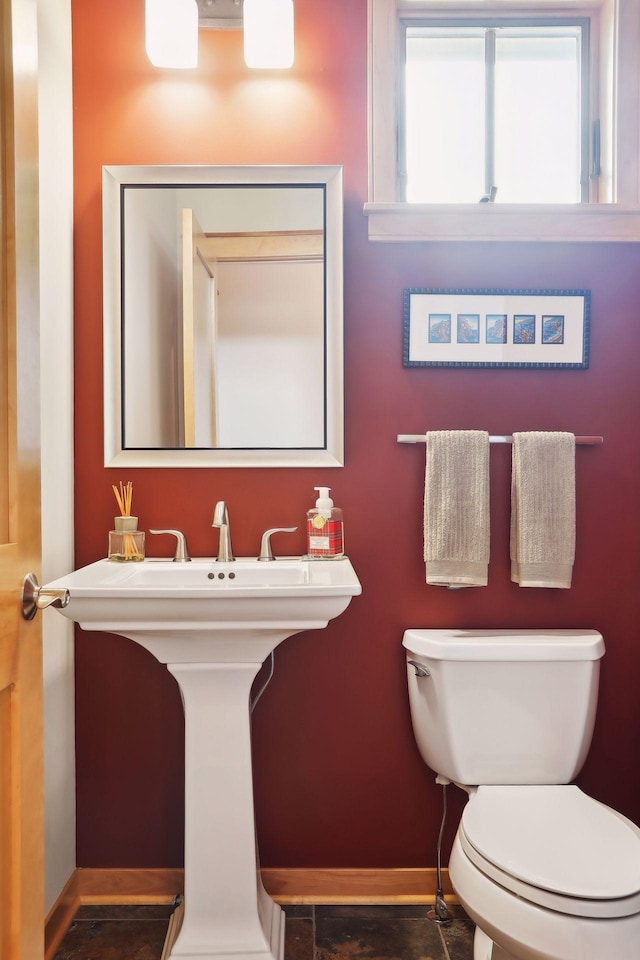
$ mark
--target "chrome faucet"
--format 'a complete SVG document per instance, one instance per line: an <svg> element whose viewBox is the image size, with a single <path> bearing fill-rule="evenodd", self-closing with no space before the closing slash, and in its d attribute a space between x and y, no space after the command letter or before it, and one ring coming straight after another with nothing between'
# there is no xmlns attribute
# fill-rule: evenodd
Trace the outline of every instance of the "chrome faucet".
<svg viewBox="0 0 640 960"><path fill-rule="evenodd" d="M220 529L219 540L219 545L217 561L221 561L226 562L235 560L232 547L228 511L227 506L225 501L218 501L215 506L212 524L212 526Z"/></svg>

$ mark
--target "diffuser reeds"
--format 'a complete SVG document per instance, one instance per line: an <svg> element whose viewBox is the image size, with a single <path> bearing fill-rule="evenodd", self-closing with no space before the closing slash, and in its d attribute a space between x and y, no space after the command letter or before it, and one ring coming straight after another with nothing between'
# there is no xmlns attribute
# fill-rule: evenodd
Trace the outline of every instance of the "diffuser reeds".
<svg viewBox="0 0 640 960"><path fill-rule="evenodd" d="M131 517L132 495L133 495L132 482L128 481L125 487L120 480L119 488L114 485L112 487L121 515L127 517Z"/></svg>

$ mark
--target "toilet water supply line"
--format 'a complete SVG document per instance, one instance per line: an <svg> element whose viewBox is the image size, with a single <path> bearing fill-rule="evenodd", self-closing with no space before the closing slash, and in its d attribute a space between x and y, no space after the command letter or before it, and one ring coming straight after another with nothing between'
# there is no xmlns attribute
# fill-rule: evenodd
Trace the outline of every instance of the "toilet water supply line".
<svg viewBox="0 0 640 960"><path fill-rule="evenodd" d="M441 856L441 851L443 835L447 812L447 787L450 781L439 775L436 778L436 782L441 784L443 788L443 813L437 843L436 884L436 894L434 910L430 911L428 915L430 919L441 925L445 925L450 923L452 918L444 898L442 883Z"/></svg>

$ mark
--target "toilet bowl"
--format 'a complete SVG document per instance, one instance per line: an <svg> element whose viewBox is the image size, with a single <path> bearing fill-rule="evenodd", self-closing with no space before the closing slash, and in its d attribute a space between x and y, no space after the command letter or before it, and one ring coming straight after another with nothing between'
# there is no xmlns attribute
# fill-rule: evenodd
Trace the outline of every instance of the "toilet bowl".
<svg viewBox="0 0 640 960"><path fill-rule="evenodd" d="M458 828L449 863L450 880L463 906L477 925L473 960L637 960L640 956L640 829L627 818L591 798L570 782L582 765L591 739L597 694L598 664L605 647L596 631L410 631L404 633L412 720L421 755L440 777L460 785L470 794Z"/></svg>
<svg viewBox="0 0 640 960"><path fill-rule="evenodd" d="M494 787L480 787L464 809L449 863L450 879L469 915L478 923L490 939L503 948L492 956L512 960L600 960L607 957L630 959L640 957L640 830L630 821L581 792L576 786Z"/></svg>

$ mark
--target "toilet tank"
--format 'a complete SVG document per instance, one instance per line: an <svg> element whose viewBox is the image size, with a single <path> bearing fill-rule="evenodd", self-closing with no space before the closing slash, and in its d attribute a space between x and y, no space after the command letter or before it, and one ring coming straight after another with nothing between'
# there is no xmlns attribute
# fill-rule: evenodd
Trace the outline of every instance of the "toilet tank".
<svg viewBox="0 0 640 960"><path fill-rule="evenodd" d="M603 637L592 630L433 630L411 629L404 633L410 705L414 733L424 762L435 772L461 784L558 784L570 782L582 767L590 745L595 719L599 674L599 661L604 652ZM420 676L423 667L430 675Z"/></svg>

